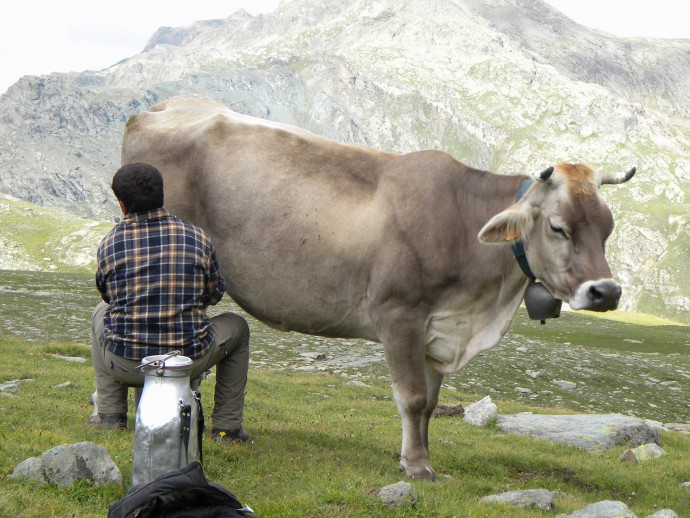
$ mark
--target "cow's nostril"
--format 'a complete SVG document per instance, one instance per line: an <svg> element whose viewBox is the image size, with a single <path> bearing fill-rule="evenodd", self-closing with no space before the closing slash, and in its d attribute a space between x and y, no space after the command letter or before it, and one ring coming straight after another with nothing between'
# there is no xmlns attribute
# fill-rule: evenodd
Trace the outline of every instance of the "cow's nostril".
<svg viewBox="0 0 690 518"><path fill-rule="evenodd" d="M601 290L596 286L592 285L589 290L592 301L595 302L599 301L603 298L603 294Z"/></svg>

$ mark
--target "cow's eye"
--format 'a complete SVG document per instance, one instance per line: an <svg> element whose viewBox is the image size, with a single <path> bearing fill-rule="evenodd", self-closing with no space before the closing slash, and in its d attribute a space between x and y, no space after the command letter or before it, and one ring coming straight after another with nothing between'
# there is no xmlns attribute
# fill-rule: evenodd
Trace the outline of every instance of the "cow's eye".
<svg viewBox="0 0 690 518"><path fill-rule="evenodd" d="M568 234L564 229L564 228L557 224L552 221L549 221L550 227L553 232L560 235L561 236L566 239L570 239Z"/></svg>

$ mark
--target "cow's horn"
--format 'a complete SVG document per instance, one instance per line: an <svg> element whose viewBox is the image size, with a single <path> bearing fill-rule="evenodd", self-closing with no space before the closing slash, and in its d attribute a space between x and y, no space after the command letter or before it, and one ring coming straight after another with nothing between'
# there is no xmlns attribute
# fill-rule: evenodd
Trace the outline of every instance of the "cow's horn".
<svg viewBox="0 0 690 518"><path fill-rule="evenodd" d="M626 182L632 178L636 172L636 167L632 167L627 173L603 173L601 183L602 185L607 184L618 184Z"/></svg>
<svg viewBox="0 0 690 518"><path fill-rule="evenodd" d="M554 166L552 166L539 173L534 175L536 180L540 182L547 182L549 179L554 170Z"/></svg>

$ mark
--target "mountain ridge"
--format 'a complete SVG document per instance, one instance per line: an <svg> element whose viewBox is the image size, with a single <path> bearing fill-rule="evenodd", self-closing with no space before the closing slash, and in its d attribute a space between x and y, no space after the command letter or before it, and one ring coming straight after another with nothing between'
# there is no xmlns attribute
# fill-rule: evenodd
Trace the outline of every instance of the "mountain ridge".
<svg viewBox="0 0 690 518"><path fill-rule="evenodd" d="M441 149L475 167L510 174L531 173L562 161L584 161L597 169L624 170L637 165L638 175L623 187L601 189L619 224L609 243L610 263L624 287L623 307L677 318L690 312L689 277L685 266L690 258L687 227L690 172L690 40L621 39L580 26L541 1L496 0L359 1L345 4L337 1L295 0L282 3L274 13L254 17L240 11L223 20L197 22L185 28L160 28L142 52L102 71L23 78L0 98L0 191L37 204L56 207L86 218L110 219L118 212L108 184L119 163L119 145L126 118L170 96L202 97L227 105L236 111L300 126L329 138L401 153L423 149Z"/></svg>

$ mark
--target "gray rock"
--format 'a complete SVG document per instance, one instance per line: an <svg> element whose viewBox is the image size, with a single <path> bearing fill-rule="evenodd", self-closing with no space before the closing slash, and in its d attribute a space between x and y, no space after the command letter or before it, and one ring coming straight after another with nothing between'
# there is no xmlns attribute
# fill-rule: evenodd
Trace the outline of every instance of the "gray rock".
<svg viewBox="0 0 690 518"><path fill-rule="evenodd" d="M535 507L546 510L552 509L554 498L559 494L556 492L551 492L544 489L534 489L532 490L521 490L502 493L481 498L479 501L483 503L497 503L507 505L525 507Z"/></svg>
<svg viewBox="0 0 690 518"><path fill-rule="evenodd" d="M69 362L76 363L86 363L86 358L82 357L73 357L55 354L51 354L52 357L58 359Z"/></svg>
<svg viewBox="0 0 690 518"><path fill-rule="evenodd" d="M315 360L325 360L327 356L323 353L311 352L304 352L306 353L301 353L300 356L310 359Z"/></svg>
<svg viewBox="0 0 690 518"><path fill-rule="evenodd" d="M497 412L497 406L492 401L490 396L486 396L481 400L467 406L464 410L463 420L474 426L484 426L496 418Z"/></svg>
<svg viewBox="0 0 690 518"><path fill-rule="evenodd" d="M679 518L679 515L672 510L670 509L663 509L651 515L648 515L647 518Z"/></svg>
<svg viewBox="0 0 690 518"><path fill-rule="evenodd" d="M499 415L497 419L497 425L503 432L529 436L537 439L548 440L580 447L591 452L627 445L634 447L644 444L653 443L660 444L659 434L657 429L648 425L644 420L634 417L617 414L543 415L537 415L530 413L519 413L515 415Z"/></svg>
<svg viewBox="0 0 690 518"><path fill-rule="evenodd" d="M645 462L659 456L665 455L665 452L659 445L652 443L642 445L635 448L626 450L621 456L621 460L633 463Z"/></svg>
<svg viewBox="0 0 690 518"><path fill-rule="evenodd" d="M560 387L565 390L573 390L578 387L576 383L564 380L554 380L552 383L559 386Z"/></svg>
<svg viewBox="0 0 690 518"><path fill-rule="evenodd" d="M412 485L409 483L403 481L381 488L379 492L379 497L385 505L395 507L399 507L406 504L412 505L417 502L418 498L417 494Z"/></svg>
<svg viewBox="0 0 690 518"><path fill-rule="evenodd" d="M112 460L106 449L90 442L83 442L75 444L61 445L44 452L41 458L46 478L61 487L69 487L79 480L86 480L98 485L112 484L113 483L123 485L123 478L119 470Z"/></svg>
<svg viewBox="0 0 690 518"><path fill-rule="evenodd" d="M635 514L623 503L618 501L603 501L589 505L582 509L574 512L568 515L557 515L556 518L637 518Z"/></svg>
<svg viewBox="0 0 690 518"><path fill-rule="evenodd" d="M15 383L6 383L0 385L0 392L17 393L18 391L18 385Z"/></svg>
<svg viewBox="0 0 690 518"><path fill-rule="evenodd" d="M45 483L52 482L61 487L70 487L78 480L86 480L98 485L102 485L115 483L123 486L123 478L119 470L112 460L106 449L89 442L83 442L74 444L57 446L43 453L41 457L28 458L16 466L10 478L36 481Z"/></svg>
<svg viewBox="0 0 690 518"><path fill-rule="evenodd" d="M690 488L690 481L686 482L681 483L681 487L688 488Z"/></svg>
<svg viewBox="0 0 690 518"><path fill-rule="evenodd" d="M662 423L658 421L647 419L645 419L645 422L651 426L661 431L668 432L669 432L669 429Z"/></svg>
<svg viewBox="0 0 690 518"><path fill-rule="evenodd" d="M355 386L357 386L371 388L371 385L369 385L361 381L357 380L351 380L346 383L346 385Z"/></svg>
<svg viewBox="0 0 690 518"><path fill-rule="evenodd" d="M13 479L33 481L47 483L47 480L45 476L45 472L42 461L40 457L31 457L18 464L9 478Z"/></svg>
<svg viewBox="0 0 690 518"><path fill-rule="evenodd" d="M665 427L672 431L678 432L683 434L690 435L690 423L668 423L664 425L666 426Z"/></svg>

